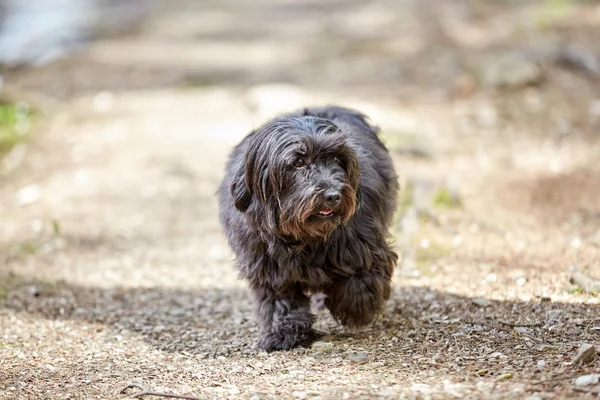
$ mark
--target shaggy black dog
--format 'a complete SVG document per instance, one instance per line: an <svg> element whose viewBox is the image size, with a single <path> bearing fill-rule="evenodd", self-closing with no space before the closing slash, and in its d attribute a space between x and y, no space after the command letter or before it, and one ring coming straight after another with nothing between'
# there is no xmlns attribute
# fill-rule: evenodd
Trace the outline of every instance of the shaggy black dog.
<svg viewBox="0 0 600 400"><path fill-rule="evenodd" d="M249 283L257 302L260 325L259 348L269 351L308 345L321 335L311 328L315 318L310 309L310 294L322 293L326 294L325 305L335 319L345 326L357 327L369 324L382 309L391 292L391 278L397 257L386 239L395 208L398 186L397 177L387 150L377 136L377 130L367 122L365 116L355 111L338 107L308 108L276 119L249 134L233 151L226 168L226 175L219 190L220 218L230 243L236 255L241 274Z"/></svg>

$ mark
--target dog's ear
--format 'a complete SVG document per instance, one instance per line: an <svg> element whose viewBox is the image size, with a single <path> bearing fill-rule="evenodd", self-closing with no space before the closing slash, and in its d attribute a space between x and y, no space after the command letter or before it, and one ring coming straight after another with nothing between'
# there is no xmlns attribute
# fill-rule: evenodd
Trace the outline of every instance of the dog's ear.
<svg viewBox="0 0 600 400"><path fill-rule="evenodd" d="M246 212L250 205L251 204L252 196L251 190L246 183L245 167L243 163L237 169L232 182L230 189L232 195L234 200L235 207L241 212Z"/></svg>

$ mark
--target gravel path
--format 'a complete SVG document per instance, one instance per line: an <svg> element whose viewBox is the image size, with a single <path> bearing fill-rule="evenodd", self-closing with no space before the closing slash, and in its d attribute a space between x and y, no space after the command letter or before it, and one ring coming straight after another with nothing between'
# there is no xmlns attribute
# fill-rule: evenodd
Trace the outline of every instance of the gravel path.
<svg viewBox="0 0 600 400"><path fill-rule="evenodd" d="M600 278L600 175L596 81L554 65L546 66L543 85L498 89L515 76L479 86L461 65L464 60L492 65L497 58L527 68L484 40L509 45L514 36L502 36L501 23L535 11L533 2L514 9L452 1L432 14L431 5L412 1L371 3L307 1L232 7L230 3L181 1L146 21L138 33L125 37L99 40L80 53L36 70L13 71L4 77L5 93L35 98L46 113L37 123L24 163L0 183L0 399L118 399L120 390L132 381L153 390L211 398L259 398L342 399L368 398L449 399L582 398L600 386L573 387L575 377L600 372L599 357L587 364L572 363L584 342L600 347L600 300L570 283L572 266L587 276ZM311 348L267 354L254 349L257 330L247 289L237 277L218 219L215 193L229 149L251 129L276 113L308 104L337 103L362 109L380 125L401 176L403 201L394 232L402 260L394 279L394 293L382 317L363 330L348 330L336 325L328 314L319 315L318 327L329 334ZM595 25L562 26L564 38L586 38ZM474 43L457 43L455 34L466 30ZM534 31L533 40L551 41Z"/></svg>

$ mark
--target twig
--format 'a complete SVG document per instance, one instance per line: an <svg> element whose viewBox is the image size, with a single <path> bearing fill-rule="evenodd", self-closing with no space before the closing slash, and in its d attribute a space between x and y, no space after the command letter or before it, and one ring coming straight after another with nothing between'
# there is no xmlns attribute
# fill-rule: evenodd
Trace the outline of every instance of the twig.
<svg viewBox="0 0 600 400"><path fill-rule="evenodd" d="M512 323L503 321L499 321L500 324L511 327L539 327L544 325L544 324L540 322L536 323Z"/></svg>
<svg viewBox="0 0 600 400"><path fill-rule="evenodd" d="M120 391L120 394L126 394L127 389L134 388L138 389L142 392L132 395L128 395L128 397L135 398L141 398L144 396L154 396L172 398L191 400L202 400L201 398L193 396L174 394L159 392L152 391L147 389L139 384L134 383L130 383Z"/></svg>

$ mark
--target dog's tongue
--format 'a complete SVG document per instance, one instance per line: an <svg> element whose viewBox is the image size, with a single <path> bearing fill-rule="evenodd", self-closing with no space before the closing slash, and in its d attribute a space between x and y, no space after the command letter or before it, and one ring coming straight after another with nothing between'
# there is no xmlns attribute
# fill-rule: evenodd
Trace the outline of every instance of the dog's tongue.
<svg viewBox="0 0 600 400"><path fill-rule="evenodd" d="M319 214L324 215L328 215L332 213L333 211L333 209L327 208L329 209L324 209L319 212Z"/></svg>

